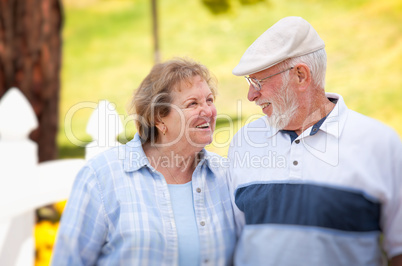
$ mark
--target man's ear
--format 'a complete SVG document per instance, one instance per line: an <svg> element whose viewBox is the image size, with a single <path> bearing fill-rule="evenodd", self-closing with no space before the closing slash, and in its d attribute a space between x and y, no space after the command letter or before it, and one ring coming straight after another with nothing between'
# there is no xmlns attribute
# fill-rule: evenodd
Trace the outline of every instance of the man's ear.
<svg viewBox="0 0 402 266"><path fill-rule="evenodd" d="M295 72L297 76L297 82L299 89L299 90L303 91L307 89L311 83L311 73L309 68L306 64L300 63L295 66Z"/></svg>

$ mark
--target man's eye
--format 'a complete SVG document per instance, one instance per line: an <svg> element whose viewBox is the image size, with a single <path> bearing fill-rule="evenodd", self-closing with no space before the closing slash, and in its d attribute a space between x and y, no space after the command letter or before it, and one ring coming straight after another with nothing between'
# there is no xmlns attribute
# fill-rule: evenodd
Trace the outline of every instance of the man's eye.
<svg viewBox="0 0 402 266"><path fill-rule="evenodd" d="M214 99L213 98L209 98L208 97L207 102L212 103L214 102Z"/></svg>

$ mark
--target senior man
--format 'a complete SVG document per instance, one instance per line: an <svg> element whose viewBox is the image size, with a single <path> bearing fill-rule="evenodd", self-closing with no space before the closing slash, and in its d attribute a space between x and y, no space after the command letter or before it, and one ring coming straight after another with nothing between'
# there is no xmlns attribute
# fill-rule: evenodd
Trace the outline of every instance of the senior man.
<svg viewBox="0 0 402 266"><path fill-rule="evenodd" d="M288 17L280 20L260 36L246 51L232 74L245 77L249 85L248 99L261 107L265 116L243 127L233 138L228 154L231 164L228 174L233 190L233 198L239 237L235 258L236 265L384 265L389 258L393 265L402 265L402 144L398 135L390 128L375 120L348 109L342 97L334 93L325 93L326 54L323 41L311 25L301 17Z"/></svg>

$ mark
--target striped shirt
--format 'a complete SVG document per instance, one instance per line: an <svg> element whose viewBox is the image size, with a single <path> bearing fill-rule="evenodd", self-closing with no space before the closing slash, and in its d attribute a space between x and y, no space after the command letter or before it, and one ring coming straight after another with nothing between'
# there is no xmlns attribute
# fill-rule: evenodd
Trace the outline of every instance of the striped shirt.
<svg viewBox="0 0 402 266"><path fill-rule="evenodd" d="M235 265L387 265L383 257L383 249L389 259L402 253L402 144L396 132L376 121L348 109L340 95L327 93L327 98L338 99L337 104L322 124L310 127L292 141L288 133L270 127L264 117L252 122L241 129L233 139L228 156L231 166L228 172L230 180L238 230L240 236L235 255Z"/></svg>
<svg viewBox="0 0 402 266"><path fill-rule="evenodd" d="M163 176L151 166L142 148L138 134L136 134L133 140L124 145L109 150L91 159L78 175L62 217L51 265L178 265L178 236L168 186ZM193 201L200 243L200 265L231 265L233 252L236 241L233 214L228 188L223 169L219 164L221 156L202 150L203 155L192 176Z"/></svg>

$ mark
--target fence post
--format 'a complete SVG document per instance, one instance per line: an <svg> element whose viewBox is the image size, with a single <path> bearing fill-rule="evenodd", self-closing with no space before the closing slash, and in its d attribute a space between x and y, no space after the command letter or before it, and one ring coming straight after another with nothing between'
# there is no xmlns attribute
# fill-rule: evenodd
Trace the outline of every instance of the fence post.
<svg viewBox="0 0 402 266"><path fill-rule="evenodd" d="M118 135L123 132L124 129L120 118L118 113L116 112L114 104L111 103L106 100L101 100L97 107L92 114L87 125L86 132L92 137L93 141L86 146L86 151L85 156L86 160L90 159L97 154L110 148L120 145L120 144L117 140Z"/></svg>
<svg viewBox="0 0 402 266"><path fill-rule="evenodd" d="M38 163L37 152L37 145L28 138L29 133L38 126L38 122L30 104L21 92L15 88L10 88L0 101L0 211L0 259L1 265L33 265L34 261L34 244L33 237L34 215L34 210L25 211L16 215L9 215L16 207L10 199L17 198L31 188L27 187L32 183L27 181L35 175L35 169Z"/></svg>
<svg viewBox="0 0 402 266"><path fill-rule="evenodd" d="M34 213L35 209L46 204L67 198L69 194L76 175L86 161L82 159L67 159L44 162L38 165L37 150L37 144L28 139L29 133L38 126L38 122L30 104L18 89L12 87L0 100L0 265L20 266L33 265L35 256L34 251L33 231L34 225ZM124 129L119 116L114 106L107 101L101 101L89 120L86 131L93 137L93 141L86 148L86 159L90 158L102 151L118 145L117 137Z"/></svg>

